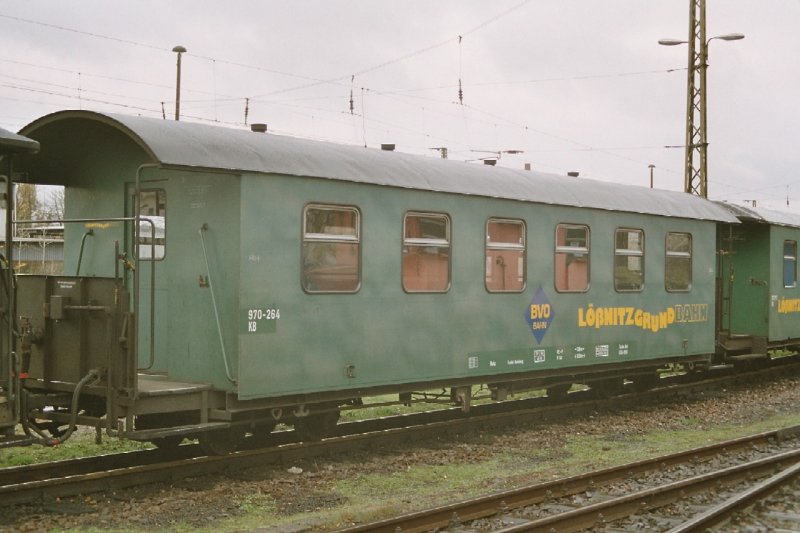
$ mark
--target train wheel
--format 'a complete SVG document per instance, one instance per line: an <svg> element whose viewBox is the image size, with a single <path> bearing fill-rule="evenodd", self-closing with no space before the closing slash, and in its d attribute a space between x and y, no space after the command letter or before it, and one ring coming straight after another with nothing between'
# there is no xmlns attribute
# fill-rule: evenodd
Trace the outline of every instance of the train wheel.
<svg viewBox="0 0 800 533"><path fill-rule="evenodd" d="M637 375L633 377L633 386L636 391L644 391L652 389L658 386L660 382L660 374L655 371L649 373Z"/></svg>
<svg viewBox="0 0 800 533"><path fill-rule="evenodd" d="M300 440L308 442L311 441L318 441L328 436L332 433L338 422L340 415L339 409L331 411L314 414L310 414L307 416L296 419L294 423L295 430Z"/></svg>
<svg viewBox="0 0 800 533"><path fill-rule="evenodd" d="M624 378L608 378L601 380L593 381L589 383L591 389L594 390L596 395L602 398L606 398L622 394L624 391Z"/></svg>
<svg viewBox="0 0 800 533"><path fill-rule="evenodd" d="M261 446L268 444L271 437L272 433L277 425L277 422L268 422L264 423L260 423L256 424L252 431L253 440L256 445Z"/></svg>
<svg viewBox="0 0 800 533"><path fill-rule="evenodd" d="M552 399L562 399L566 398L568 392L572 385L570 384L557 384L546 388L547 396Z"/></svg>
<svg viewBox="0 0 800 533"><path fill-rule="evenodd" d="M160 413L162 414L140 415L136 418L135 425L136 430L142 430L166 428L187 424L193 421L191 413ZM179 446L182 442L184 437L179 435L174 436L170 436L154 438L149 441L158 448L166 451L173 450Z"/></svg>
<svg viewBox="0 0 800 533"><path fill-rule="evenodd" d="M233 452L237 449L244 439L246 431L243 427L233 427L233 428L210 431L200 435L198 440L202 450L208 455L226 455Z"/></svg>

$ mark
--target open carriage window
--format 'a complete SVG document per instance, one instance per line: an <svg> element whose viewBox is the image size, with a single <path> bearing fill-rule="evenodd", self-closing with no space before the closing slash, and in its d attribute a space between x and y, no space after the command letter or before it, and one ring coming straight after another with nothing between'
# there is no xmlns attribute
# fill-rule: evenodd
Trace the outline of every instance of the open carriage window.
<svg viewBox="0 0 800 533"><path fill-rule="evenodd" d="M490 219L487 223L485 266L485 284L488 292L520 292L524 290L525 284L525 255L526 247L524 222L520 220Z"/></svg>
<svg viewBox="0 0 800 533"><path fill-rule="evenodd" d="M321 205L307 205L304 210L301 284L306 292L313 293L358 292L360 285L360 212L354 207L329 206Z"/></svg>
<svg viewBox="0 0 800 533"><path fill-rule="evenodd" d="M589 259L590 255L589 234L589 227L582 225L560 224L556 228L555 259L555 287L558 292L586 292L589 288Z"/></svg>
<svg viewBox="0 0 800 533"><path fill-rule="evenodd" d="M141 260L163 260L165 256L166 240L166 191L160 189L140 191L139 214L141 218L139 230L138 247L138 255Z"/></svg>
<svg viewBox="0 0 800 533"><path fill-rule="evenodd" d="M404 222L404 235L402 253L402 281L403 289L408 292L446 292L450 286L450 218L444 214L410 212L405 215Z"/></svg>

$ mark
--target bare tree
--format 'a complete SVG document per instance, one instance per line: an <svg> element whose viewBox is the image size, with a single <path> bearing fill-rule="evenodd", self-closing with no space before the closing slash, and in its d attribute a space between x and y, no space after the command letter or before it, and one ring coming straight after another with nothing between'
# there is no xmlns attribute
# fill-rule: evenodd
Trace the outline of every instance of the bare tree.
<svg viewBox="0 0 800 533"><path fill-rule="evenodd" d="M20 183L16 185L15 198L15 204L16 220L32 220L39 208L35 184ZM25 228L18 228L17 231L25 231Z"/></svg>
<svg viewBox="0 0 800 533"><path fill-rule="evenodd" d="M39 203L37 211L34 214L34 218L41 220L62 220L64 217L64 187L48 187L43 201Z"/></svg>

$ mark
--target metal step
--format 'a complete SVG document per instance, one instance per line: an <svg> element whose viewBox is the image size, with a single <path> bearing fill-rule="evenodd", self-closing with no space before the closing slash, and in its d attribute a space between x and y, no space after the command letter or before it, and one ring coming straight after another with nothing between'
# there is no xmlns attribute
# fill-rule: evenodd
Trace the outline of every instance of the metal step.
<svg viewBox="0 0 800 533"><path fill-rule="evenodd" d="M128 439L140 441L148 441L153 439L174 436L181 436L196 435L207 431L230 428L231 424L227 422L210 422L205 423L165 428L159 428L126 432L122 436Z"/></svg>

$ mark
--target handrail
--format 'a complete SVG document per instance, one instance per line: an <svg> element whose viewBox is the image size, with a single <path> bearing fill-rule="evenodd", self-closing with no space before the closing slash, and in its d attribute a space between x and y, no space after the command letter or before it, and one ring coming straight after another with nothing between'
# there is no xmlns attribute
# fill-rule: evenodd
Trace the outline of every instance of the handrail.
<svg viewBox="0 0 800 533"><path fill-rule="evenodd" d="M155 361L155 261L155 224L150 218L140 218L140 222L150 223L150 272L150 310L149 314L150 322L150 334L149 361L147 366L143 367L138 367L136 371L152 369ZM138 260L139 243L138 245L139 232L137 231L133 245L135 249L134 254L135 259ZM138 272L138 261L136 268ZM137 290L136 294L139 294Z"/></svg>
<svg viewBox="0 0 800 533"><path fill-rule="evenodd" d="M138 240L142 219L151 224L151 248L150 303L150 345L149 364L144 370L151 368L154 363L154 343L155 333L154 329L155 281L155 226L152 220L141 217L140 208L141 186L141 177L142 171L148 168L160 168L160 164L154 163L145 163L138 167L135 174L134 200L133 205L135 242L131 243L134 260L134 315L135 319L133 340L135 357L131 358L134 362L130 369L133 380L133 399L138 399L138 351L139 315L140 273L140 264Z"/></svg>
<svg viewBox="0 0 800 533"><path fill-rule="evenodd" d="M226 374L228 380L235 384L237 383L236 379L232 377L230 370L220 321L211 275L203 234L208 228L208 224L204 224L198 231L200 238L207 274L208 285L211 292L212 305L215 315L216 323Z"/></svg>

